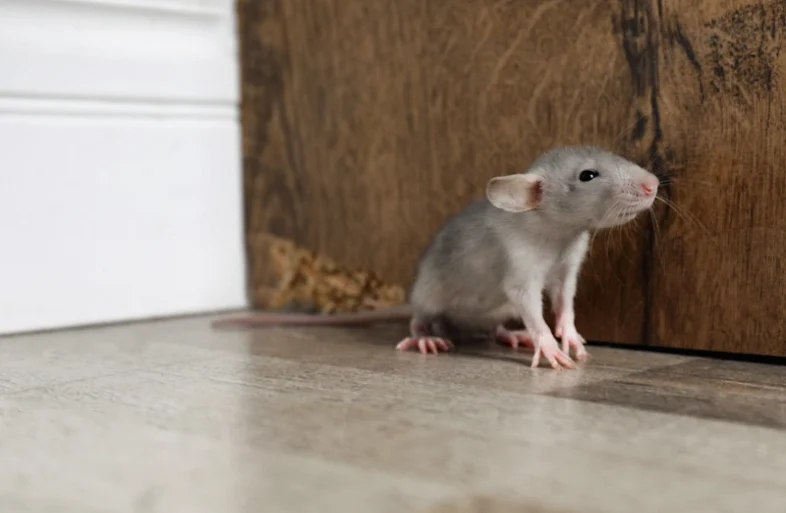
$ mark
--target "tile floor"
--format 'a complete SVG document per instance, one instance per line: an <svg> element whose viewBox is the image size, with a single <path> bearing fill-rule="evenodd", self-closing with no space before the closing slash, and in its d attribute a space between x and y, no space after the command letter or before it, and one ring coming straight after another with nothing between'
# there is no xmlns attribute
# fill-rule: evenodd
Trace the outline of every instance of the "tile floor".
<svg viewBox="0 0 786 513"><path fill-rule="evenodd" d="M592 361L576 372L528 368L529 355L495 347L480 347L438 357L392 351L402 326L339 330L321 328L214 331L204 317L0 338L0 512L70 513L111 512L203 513L375 512L580 512L786 512L786 367L594 347Z"/></svg>

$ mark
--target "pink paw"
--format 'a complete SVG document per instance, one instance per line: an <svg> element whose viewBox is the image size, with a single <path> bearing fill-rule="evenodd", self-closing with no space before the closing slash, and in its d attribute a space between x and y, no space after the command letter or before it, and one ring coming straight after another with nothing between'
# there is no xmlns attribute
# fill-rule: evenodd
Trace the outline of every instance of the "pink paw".
<svg viewBox="0 0 786 513"><path fill-rule="evenodd" d="M544 337L536 343L536 347L532 363L532 367L534 368L539 366L541 355L545 358L554 369L561 370L562 368L575 369L576 365L567 353L561 350L555 339L549 333L547 337Z"/></svg>
<svg viewBox="0 0 786 513"><path fill-rule="evenodd" d="M555 332L555 336L561 339L563 352L569 355L571 350L573 348L577 362L583 362L590 356L585 347L586 341L577 331L574 325L564 325L561 323L557 325Z"/></svg>
<svg viewBox="0 0 786 513"><path fill-rule="evenodd" d="M496 326L494 333L496 340L515 349L520 346L534 348L535 344L532 338L526 330L508 330L501 326Z"/></svg>
<svg viewBox="0 0 786 513"><path fill-rule="evenodd" d="M452 343L448 340L440 337L429 336L415 337L410 336L403 339L397 344L396 349L400 351L406 351L415 348L423 354L431 353L436 354L441 351L446 352L452 350L454 347Z"/></svg>

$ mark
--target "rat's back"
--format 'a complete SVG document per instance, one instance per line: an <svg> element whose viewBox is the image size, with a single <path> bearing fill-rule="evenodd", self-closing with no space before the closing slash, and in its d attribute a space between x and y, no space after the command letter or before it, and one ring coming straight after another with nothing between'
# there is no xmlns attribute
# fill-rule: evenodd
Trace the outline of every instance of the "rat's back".
<svg viewBox="0 0 786 513"><path fill-rule="evenodd" d="M467 317L473 317L498 306L505 301L501 286L507 264L506 255L496 231L491 225L496 209L484 198L471 204L447 222L437 234L421 260L410 294L410 301L414 310L425 314Z"/></svg>

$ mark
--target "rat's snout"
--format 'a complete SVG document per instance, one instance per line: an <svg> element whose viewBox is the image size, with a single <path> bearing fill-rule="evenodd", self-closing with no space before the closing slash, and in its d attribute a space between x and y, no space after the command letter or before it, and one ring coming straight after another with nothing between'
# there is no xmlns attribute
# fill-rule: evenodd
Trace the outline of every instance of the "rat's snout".
<svg viewBox="0 0 786 513"><path fill-rule="evenodd" d="M657 177L651 174L648 174L641 183L641 189L645 197L649 197L655 195L657 191L659 185L659 181Z"/></svg>

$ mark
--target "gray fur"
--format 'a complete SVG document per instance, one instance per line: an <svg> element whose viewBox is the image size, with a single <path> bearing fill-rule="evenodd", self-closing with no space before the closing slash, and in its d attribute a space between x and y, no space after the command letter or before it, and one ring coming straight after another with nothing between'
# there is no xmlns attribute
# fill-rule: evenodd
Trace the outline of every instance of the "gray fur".
<svg viewBox="0 0 786 513"><path fill-rule="evenodd" d="M473 203L447 222L435 237L423 257L410 293L410 301L416 317L426 322L442 318L455 322L492 326L518 316L522 307L511 300L511 288L543 287L537 292L558 286L560 270L574 266L576 274L585 255L590 231L627 222L634 211L638 213L651 205L634 199L637 181L652 174L617 155L593 147L575 147L552 150L539 157L526 172L542 178L542 198L538 209L514 213L497 209L486 197ZM601 175L588 182L581 182L577 176L584 169L597 170Z"/></svg>

